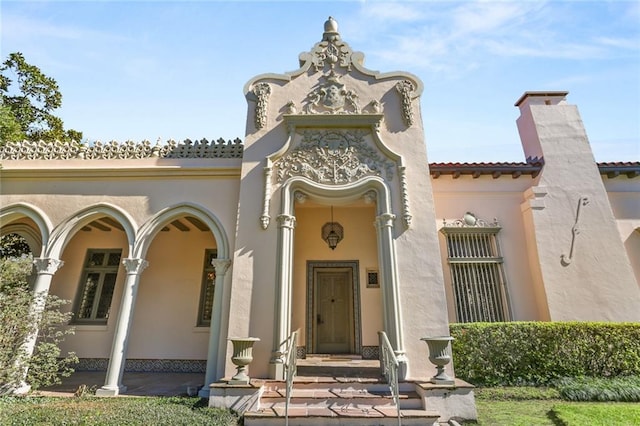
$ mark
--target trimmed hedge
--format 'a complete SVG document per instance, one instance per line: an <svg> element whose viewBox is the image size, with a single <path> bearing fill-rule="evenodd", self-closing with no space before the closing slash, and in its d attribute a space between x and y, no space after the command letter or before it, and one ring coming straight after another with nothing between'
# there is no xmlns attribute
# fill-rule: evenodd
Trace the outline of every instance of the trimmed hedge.
<svg viewBox="0 0 640 426"><path fill-rule="evenodd" d="M610 377L640 375L640 323L564 322L511 322L507 323L469 323L451 324L450 331L454 339L452 346L456 376L476 385L487 386L503 385L512 386L531 385L535 386L546 385L557 379L567 377Z"/></svg>

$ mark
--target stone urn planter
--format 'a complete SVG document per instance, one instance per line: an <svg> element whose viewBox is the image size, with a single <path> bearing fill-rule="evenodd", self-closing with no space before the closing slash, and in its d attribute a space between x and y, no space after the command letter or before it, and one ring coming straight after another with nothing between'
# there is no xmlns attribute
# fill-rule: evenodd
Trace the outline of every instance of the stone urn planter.
<svg viewBox="0 0 640 426"><path fill-rule="evenodd" d="M233 345L233 354L231 359L233 364L237 366L237 373L228 382L228 384L235 385L248 385L250 381L250 378L247 374L247 366L253 361L252 350L254 343L260 341L260 338L247 337L242 338L229 338Z"/></svg>
<svg viewBox="0 0 640 426"><path fill-rule="evenodd" d="M431 378L431 382L435 384L455 384L454 380L445 373L445 366L452 360L450 342L454 340L454 338L449 336L441 336L439 337L428 337L420 339L427 343L429 350L429 359L435 366L436 364L437 371L436 375Z"/></svg>

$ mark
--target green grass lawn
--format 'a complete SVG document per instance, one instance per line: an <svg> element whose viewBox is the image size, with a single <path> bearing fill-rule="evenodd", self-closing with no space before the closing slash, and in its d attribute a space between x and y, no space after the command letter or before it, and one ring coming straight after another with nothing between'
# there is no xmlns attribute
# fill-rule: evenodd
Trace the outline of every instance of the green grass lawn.
<svg viewBox="0 0 640 426"><path fill-rule="evenodd" d="M170 398L148 397L99 398L90 396L72 398L27 396L29 397L0 397L0 426L63 425L203 425L228 426L240 424L238 417L227 410L207 408L206 401L195 398L174 397ZM556 389L534 388L476 388L476 400L479 417L477 423L468 422L464 425L519 426L549 426L616 425L624 426L640 425L640 403L584 402L569 402L561 400Z"/></svg>
<svg viewBox="0 0 640 426"><path fill-rule="evenodd" d="M569 402L561 400L557 390L546 388L504 388L476 388L476 402L478 413L478 425L505 426L551 426L614 425L625 426L640 425L640 403L584 402ZM465 425L477 424L468 421Z"/></svg>
<svg viewBox="0 0 640 426"><path fill-rule="evenodd" d="M102 425L204 425L229 426L238 424L238 418L227 410L208 408L205 401L198 398L183 398L179 397L165 398L158 397L152 398L129 397L113 398L84 397L80 398L21 397L0 397L0 426L63 425L81 425L85 426Z"/></svg>

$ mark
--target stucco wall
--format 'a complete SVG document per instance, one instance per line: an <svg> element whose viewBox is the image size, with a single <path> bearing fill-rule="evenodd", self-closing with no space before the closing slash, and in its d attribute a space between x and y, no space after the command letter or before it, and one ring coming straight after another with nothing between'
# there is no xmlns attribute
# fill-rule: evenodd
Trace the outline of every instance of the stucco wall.
<svg viewBox="0 0 640 426"><path fill-rule="evenodd" d="M497 236L504 260L504 270L513 320L540 320L529 265L524 222L520 206L523 201L523 192L534 183L530 175L514 179L509 175L496 179L486 175L475 179L470 176L464 176L454 179L450 176L443 176L433 180L437 222L438 229L442 228L444 220L450 221L462 218L465 212L470 212L489 223L496 219L502 228ZM447 251L444 237L440 232L440 249L448 298L449 320L455 322L455 308L452 295L451 278L447 261Z"/></svg>

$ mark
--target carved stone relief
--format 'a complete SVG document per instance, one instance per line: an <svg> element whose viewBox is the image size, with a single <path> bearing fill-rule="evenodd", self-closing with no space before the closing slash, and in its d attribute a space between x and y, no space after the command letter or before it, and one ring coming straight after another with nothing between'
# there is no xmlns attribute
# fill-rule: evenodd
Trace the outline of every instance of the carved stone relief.
<svg viewBox="0 0 640 426"><path fill-rule="evenodd" d="M397 83L395 87L401 97L402 107L402 114L403 120L406 126L409 127L413 124L414 120L414 116L412 103L412 99L413 93L415 89L412 82L408 80L404 80Z"/></svg>
<svg viewBox="0 0 640 426"><path fill-rule="evenodd" d="M307 95L307 103L304 108L304 114L358 114L362 111L358 104L358 96L354 91L346 89L345 84L341 83L339 79L340 77L332 71L325 77L326 81Z"/></svg>
<svg viewBox="0 0 640 426"><path fill-rule="evenodd" d="M255 123L256 129L262 129L266 124L267 117L268 103L269 97L271 93L271 89L269 85L263 82L255 85L253 91L257 99L256 103L255 112Z"/></svg>
<svg viewBox="0 0 640 426"><path fill-rule="evenodd" d="M322 131L314 130L308 130L303 133L302 141L299 146L273 164L277 169L277 182L282 182L291 177L298 176L306 177L318 183L335 184L344 184L356 181L366 176L381 176L389 181L393 178L394 163L383 158L375 149L368 145L364 138L365 132L357 130L351 131L326 130Z"/></svg>

